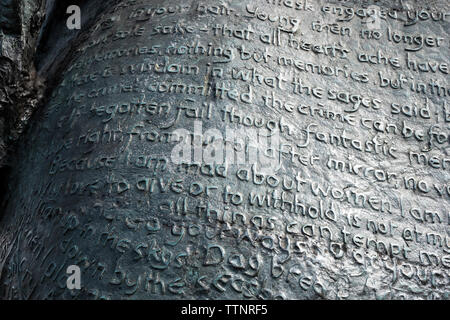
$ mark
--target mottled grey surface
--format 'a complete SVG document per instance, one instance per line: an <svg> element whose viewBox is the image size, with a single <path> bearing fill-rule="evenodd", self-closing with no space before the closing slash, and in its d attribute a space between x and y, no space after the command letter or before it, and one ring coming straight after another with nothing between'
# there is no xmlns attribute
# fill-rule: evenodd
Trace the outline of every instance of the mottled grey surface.
<svg viewBox="0 0 450 320"><path fill-rule="evenodd" d="M43 16L43 1L27 1L1 0L0 5L0 168L8 164L8 154L11 150L11 146L17 141L24 130L33 111L37 107L42 89L42 84L36 75L33 62L37 38Z"/></svg>
<svg viewBox="0 0 450 320"><path fill-rule="evenodd" d="M101 1L105 9L92 26L75 35L64 29L64 20L45 22L38 57L38 73L62 80L53 90L45 106L38 110L17 154L0 228L0 296L9 299L448 299L450 258L449 109L448 105L449 9L448 1L271 1L132 1ZM66 268L72 264L82 267L82 290L66 289ZM192 152L191 164L177 164L176 150ZM96 1L87 1L83 11L92 19ZM52 67L53 56L59 61Z"/></svg>

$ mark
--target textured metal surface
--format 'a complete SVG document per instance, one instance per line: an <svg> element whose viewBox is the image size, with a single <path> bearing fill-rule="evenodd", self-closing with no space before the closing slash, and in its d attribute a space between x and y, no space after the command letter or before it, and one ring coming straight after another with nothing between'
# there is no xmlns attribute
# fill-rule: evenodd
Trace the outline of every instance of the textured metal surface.
<svg viewBox="0 0 450 320"><path fill-rule="evenodd" d="M0 225L0 295L6 299L198 299L448 299L449 283L450 166L449 143L450 110L448 106L449 8L447 1L418 2L298 1L135 1L113 2L73 50L74 59L67 67L46 106L39 112L23 143L7 197L8 201ZM66 268L75 264L82 269L82 290L66 289Z"/></svg>
<svg viewBox="0 0 450 320"><path fill-rule="evenodd" d="M8 154L12 153L13 147L23 132L33 110L37 107L41 94L43 86L35 72L33 61L37 36L42 22L44 1L20 0L22 1L2 0L0 4L0 168L2 176L9 169ZM0 187L3 190L3 181Z"/></svg>

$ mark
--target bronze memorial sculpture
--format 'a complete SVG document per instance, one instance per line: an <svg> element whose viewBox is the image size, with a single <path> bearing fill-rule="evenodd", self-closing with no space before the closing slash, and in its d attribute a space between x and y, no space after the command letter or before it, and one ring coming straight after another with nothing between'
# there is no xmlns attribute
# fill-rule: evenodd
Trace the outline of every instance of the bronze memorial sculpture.
<svg viewBox="0 0 450 320"><path fill-rule="evenodd" d="M2 131L2 187L0 225L0 298L10 299L449 299L450 279L450 114L448 76L450 4L447 0L416 1L412 0L244 0L234 1L196 0L20 1L0 0L0 127ZM81 278L71 287L67 277L78 270Z"/></svg>

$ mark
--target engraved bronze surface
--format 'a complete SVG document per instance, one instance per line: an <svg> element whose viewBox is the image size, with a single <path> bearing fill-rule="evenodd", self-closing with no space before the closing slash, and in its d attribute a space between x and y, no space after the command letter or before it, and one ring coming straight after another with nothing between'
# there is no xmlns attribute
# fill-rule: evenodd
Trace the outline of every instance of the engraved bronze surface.
<svg viewBox="0 0 450 320"><path fill-rule="evenodd" d="M38 110L17 152L0 224L0 296L4 299L448 299L450 256L450 183L450 116L448 76L450 10L448 1L327 1L323 0L157 1L131 0L102 2L105 7L88 30L83 30L69 51L69 62L59 71L60 79L43 107ZM73 264L81 269L81 291L66 288L67 268ZM53 60L42 60L41 67L51 71Z"/></svg>

